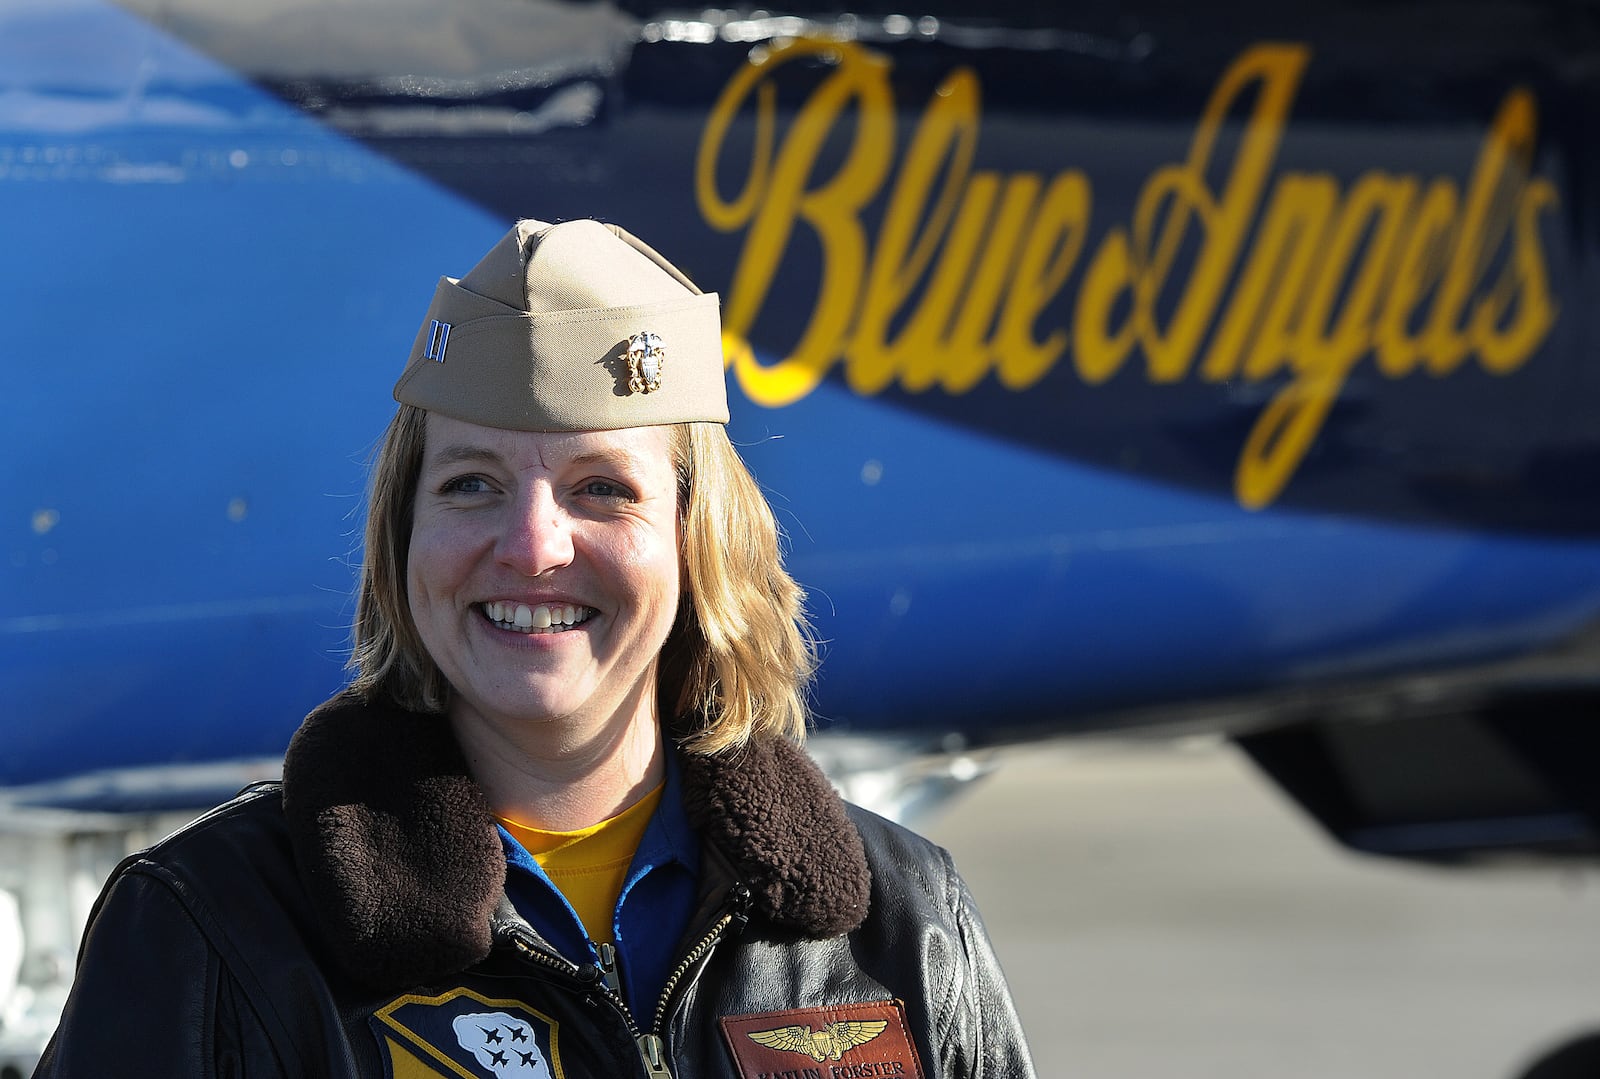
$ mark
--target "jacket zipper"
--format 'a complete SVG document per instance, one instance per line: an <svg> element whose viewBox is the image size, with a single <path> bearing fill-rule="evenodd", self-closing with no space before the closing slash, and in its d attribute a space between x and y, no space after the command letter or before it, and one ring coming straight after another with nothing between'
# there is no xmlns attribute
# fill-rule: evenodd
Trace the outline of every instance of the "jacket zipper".
<svg viewBox="0 0 1600 1079"><path fill-rule="evenodd" d="M649 1033L641 1035L638 1040L641 1056L652 1079L658 1075L672 1079L665 1062L665 1046L663 1034L672 997L683 980L724 937L731 925L739 932L748 921L748 910L752 898L750 890L742 883L735 883L730 889L724 912L701 939L693 946L668 977L656 1007Z"/></svg>
<svg viewBox="0 0 1600 1079"><path fill-rule="evenodd" d="M634 1040L648 1079L673 1079L667 1063L664 1039L661 1035L672 996L687 974L707 956L731 926L737 924L740 930L747 921L752 894L743 883L736 883L730 890L725 911L685 956L669 976L657 1005L649 1033L642 1032L621 994L620 978L616 968L614 946L606 942L597 946L600 962L597 967L601 984L593 989L616 1007ZM539 964L559 971L582 982L584 969L569 961L538 949L514 932L508 935L516 949L525 957Z"/></svg>

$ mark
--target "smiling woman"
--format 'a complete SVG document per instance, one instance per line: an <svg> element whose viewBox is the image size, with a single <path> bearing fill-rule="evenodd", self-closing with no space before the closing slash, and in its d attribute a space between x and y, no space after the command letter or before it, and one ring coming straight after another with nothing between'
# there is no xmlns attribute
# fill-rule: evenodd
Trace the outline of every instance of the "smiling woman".
<svg viewBox="0 0 1600 1079"><path fill-rule="evenodd" d="M658 658L674 621L679 600L676 484L666 428L655 426L603 432L560 433L501 431L433 414L426 422L424 461L417 489L408 557L408 607L424 648L453 689L447 714L498 814L557 828L582 827L620 812L663 779L656 697ZM565 781L556 812L517 780L521 760L541 755L555 725L564 757L642 763L643 775L619 785L604 771ZM509 775L491 779L490 761L504 761Z"/></svg>
<svg viewBox="0 0 1600 1079"><path fill-rule="evenodd" d="M586 694L566 705L547 699L551 687L571 692L605 685L632 698L629 710L655 716L651 674L674 617L678 600L677 511L667 432L659 427L579 434L500 432L433 415L428 421L429 441L445 448L426 455L417 497L409 555L408 591L412 616L425 646L455 690L454 709L500 710L524 720L560 718L584 726L622 710L616 699L589 704ZM477 460L478 473L461 475L452 438L493 446ZM537 616L546 630L559 620L571 633L528 636ZM511 694L501 710L486 701L497 690ZM488 626L491 605L513 615Z"/></svg>
<svg viewBox="0 0 1600 1079"><path fill-rule="evenodd" d="M717 303L647 246L612 225L522 221L462 280L442 279L394 395L401 402L374 466L349 689L308 716L289 749L282 784L255 789L121 867L106 887L86 937L77 983L39 1075L115 1074L121 1045L154 1046L136 1061L140 1074L237 1075L755 1076L808 1073L825 1059L833 1075L1027 1076L1033 1073L1011 1001L968 893L943 850L841 801L803 751L805 692L815 665L799 588L783 568L773 515L729 442ZM124 988L136 980L153 988L130 1002Z"/></svg>

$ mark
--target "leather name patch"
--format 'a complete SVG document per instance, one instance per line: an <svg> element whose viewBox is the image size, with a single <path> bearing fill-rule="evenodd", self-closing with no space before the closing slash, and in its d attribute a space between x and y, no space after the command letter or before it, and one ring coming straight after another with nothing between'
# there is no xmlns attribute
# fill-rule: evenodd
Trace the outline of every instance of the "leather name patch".
<svg viewBox="0 0 1600 1079"><path fill-rule="evenodd" d="M742 1079L924 1079L920 1062L907 1030L903 1002L895 1000L721 1017L722 1030Z"/></svg>

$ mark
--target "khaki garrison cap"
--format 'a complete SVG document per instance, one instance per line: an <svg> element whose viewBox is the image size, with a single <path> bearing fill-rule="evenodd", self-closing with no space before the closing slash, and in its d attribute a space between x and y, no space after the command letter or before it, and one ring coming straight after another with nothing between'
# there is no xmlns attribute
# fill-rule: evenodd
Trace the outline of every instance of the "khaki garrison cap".
<svg viewBox="0 0 1600 1079"><path fill-rule="evenodd" d="M690 421L728 422L717 295L704 293L656 252L620 228L585 219L556 224L523 219L462 279L441 278L393 397L401 402L484 426L523 431L607 430Z"/></svg>

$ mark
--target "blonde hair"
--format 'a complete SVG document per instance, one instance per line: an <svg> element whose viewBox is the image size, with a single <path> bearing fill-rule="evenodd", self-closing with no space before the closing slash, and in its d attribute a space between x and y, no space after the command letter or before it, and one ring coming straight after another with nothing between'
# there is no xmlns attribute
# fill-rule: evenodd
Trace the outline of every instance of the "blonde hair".
<svg viewBox="0 0 1600 1079"><path fill-rule="evenodd" d="M657 688L665 729L689 751L708 755L736 750L753 739L784 738L803 741L809 712L805 698L816 668L815 644L803 609L804 593L783 567L778 528L764 496L718 423L696 422L673 425L670 442L678 487L683 585L676 621L661 652ZM451 688L426 650L411 618L407 586L407 561L416 488L423 458L426 411L403 404L393 418L373 463L350 668L356 672L351 689L370 699L383 695L412 711L444 712Z"/></svg>

